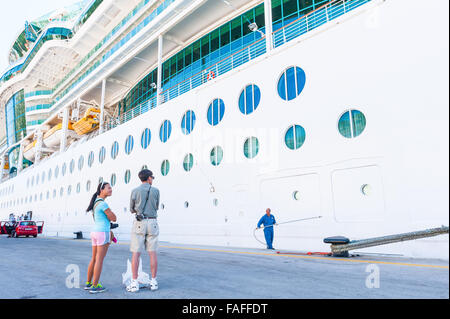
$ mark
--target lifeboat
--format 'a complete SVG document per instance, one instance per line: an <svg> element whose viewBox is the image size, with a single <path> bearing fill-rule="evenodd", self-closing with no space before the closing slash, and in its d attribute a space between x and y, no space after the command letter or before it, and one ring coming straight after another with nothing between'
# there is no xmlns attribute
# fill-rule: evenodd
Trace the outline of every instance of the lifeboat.
<svg viewBox="0 0 450 319"><path fill-rule="evenodd" d="M43 137L43 144L47 147L53 148L58 146L61 142L61 138L63 133L62 129L62 125L63 124L59 123L46 132ZM74 139L78 137L73 128L72 123L69 122L68 126L67 135L66 135L68 139Z"/></svg>
<svg viewBox="0 0 450 319"><path fill-rule="evenodd" d="M36 140L24 147L23 152L23 157L32 162L34 162L35 159L35 155L36 149L35 147L37 142Z"/></svg>
<svg viewBox="0 0 450 319"><path fill-rule="evenodd" d="M5 161L4 166L3 165L2 170L0 176L0 180L3 176L4 175L9 173L9 167L10 169L9 162L7 161Z"/></svg>
<svg viewBox="0 0 450 319"><path fill-rule="evenodd" d="M98 108L89 108L85 113L83 118L76 122L72 125L75 132L80 136L84 135L98 129L100 121L99 120L99 116L101 112Z"/></svg>

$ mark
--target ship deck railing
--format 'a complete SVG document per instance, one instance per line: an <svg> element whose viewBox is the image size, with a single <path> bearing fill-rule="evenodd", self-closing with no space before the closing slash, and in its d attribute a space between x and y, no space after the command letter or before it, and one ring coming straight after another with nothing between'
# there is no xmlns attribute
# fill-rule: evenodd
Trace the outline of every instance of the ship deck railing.
<svg viewBox="0 0 450 319"><path fill-rule="evenodd" d="M186 79L180 80L180 82L165 90L160 95L160 103L163 104L200 86L207 83L236 68L266 53L266 37L264 36L238 51L233 53L227 57ZM329 22L343 15L372 0L332 0L312 11L273 32L273 47L277 48L288 42ZM157 96L155 95L144 101L132 109L106 122L105 127L106 131L110 130L135 118L157 107Z"/></svg>

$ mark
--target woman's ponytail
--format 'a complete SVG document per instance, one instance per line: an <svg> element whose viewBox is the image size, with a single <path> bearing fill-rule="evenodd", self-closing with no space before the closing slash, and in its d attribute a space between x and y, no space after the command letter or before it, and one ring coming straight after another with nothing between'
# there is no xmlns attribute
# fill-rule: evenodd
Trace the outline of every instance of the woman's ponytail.
<svg viewBox="0 0 450 319"><path fill-rule="evenodd" d="M101 192L105 187L105 186L110 184L106 182L105 182L103 182L98 185L96 193L94 193L92 197L89 205L86 211L87 212L92 211L94 208L95 202L97 198L101 193Z"/></svg>
<svg viewBox="0 0 450 319"><path fill-rule="evenodd" d="M89 205L86 211L87 212L92 211L94 207L95 202L98 196L98 195L96 192L92 197Z"/></svg>

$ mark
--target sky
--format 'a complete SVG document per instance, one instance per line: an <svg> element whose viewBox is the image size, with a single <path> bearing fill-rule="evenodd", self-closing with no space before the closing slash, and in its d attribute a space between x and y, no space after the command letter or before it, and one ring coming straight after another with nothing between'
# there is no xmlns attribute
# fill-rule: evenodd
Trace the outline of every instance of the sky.
<svg viewBox="0 0 450 319"><path fill-rule="evenodd" d="M13 43L19 34L24 29L25 21L31 21L53 10L78 2L77 0L0 0L1 5L0 16L0 72L3 72L8 66L8 53Z"/></svg>

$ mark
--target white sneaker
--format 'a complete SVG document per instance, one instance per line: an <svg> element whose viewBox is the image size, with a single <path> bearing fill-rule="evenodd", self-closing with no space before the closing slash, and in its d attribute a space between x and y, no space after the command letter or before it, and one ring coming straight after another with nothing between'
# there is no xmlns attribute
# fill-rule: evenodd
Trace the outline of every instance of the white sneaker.
<svg viewBox="0 0 450 319"><path fill-rule="evenodd" d="M139 290L139 284L137 280L132 280L129 286L127 286L126 290L129 292L138 292Z"/></svg>
<svg viewBox="0 0 450 319"><path fill-rule="evenodd" d="M158 284L157 280L152 278L151 282L150 283L150 289L153 291L158 290Z"/></svg>

